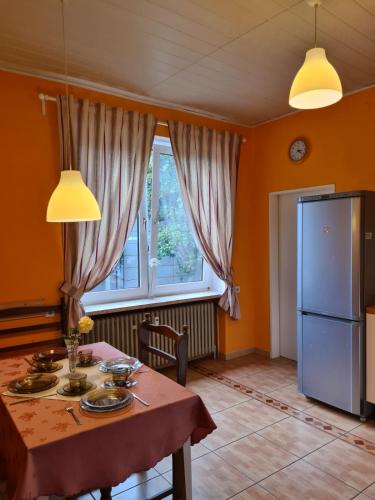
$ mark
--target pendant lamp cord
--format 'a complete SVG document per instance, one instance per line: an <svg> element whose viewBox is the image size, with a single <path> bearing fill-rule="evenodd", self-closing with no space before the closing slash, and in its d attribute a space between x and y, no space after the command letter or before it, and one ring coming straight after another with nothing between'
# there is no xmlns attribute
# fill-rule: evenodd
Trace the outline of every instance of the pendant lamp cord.
<svg viewBox="0 0 375 500"><path fill-rule="evenodd" d="M68 162L69 170L72 170L71 159L71 140L70 133L71 135L70 116L69 91L68 82L68 69L67 48L66 39L65 22L64 1L66 0L61 0L61 16L62 28L63 42L64 60L64 64L65 84L64 82L65 90L65 101L67 121L67 130L68 134L67 143L67 148Z"/></svg>
<svg viewBox="0 0 375 500"><path fill-rule="evenodd" d="M315 49L317 46L317 18L318 6L318 2L316 2L314 6L315 18L314 36L314 41Z"/></svg>

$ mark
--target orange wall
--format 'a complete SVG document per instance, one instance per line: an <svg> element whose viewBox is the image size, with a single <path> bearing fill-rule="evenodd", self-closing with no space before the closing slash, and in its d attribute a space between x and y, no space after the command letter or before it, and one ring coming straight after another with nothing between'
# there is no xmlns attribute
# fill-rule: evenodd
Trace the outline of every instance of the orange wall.
<svg viewBox="0 0 375 500"><path fill-rule="evenodd" d="M257 173L253 163L254 146L241 150L241 161L237 189L236 212L233 256L234 282L240 286L239 296L241 313L241 320L231 320L227 314L219 314L219 330L222 334L220 341L220 352L229 353L246 350L255 347L257 327L256 323L257 297L257 291L254 285L257 271L257 265L253 257L253 249L257 247L258 236L254 230L254 216L257 212L255 193L255 181ZM249 139L250 144L254 144L252 136L253 130L250 130Z"/></svg>
<svg viewBox="0 0 375 500"><path fill-rule="evenodd" d="M254 322L256 326L254 330L255 344L259 349L269 350L269 303L268 228L268 192L329 184L335 184L337 192L359 189L375 190L375 89L370 89L346 97L336 105L318 110L301 112L255 128L253 140L255 145L254 165L257 175L248 181L255 186L256 197L254 201L257 209L251 219L257 236L256 243L252 249L252 258L256 264L256 271L253 275L253 294L256 304ZM301 164L293 165L288 158L288 145L297 136L306 136L311 144L311 155Z"/></svg>
<svg viewBox="0 0 375 500"><path fill-rule="evenodd" d="M63 270L60 225L45 223L45 212L49 197L59 179L58 139L55 103L47 103L47 115L43 117L37 95L40 91L54 96L64 91L61 84L37 78L1 72L0 81L0 210L1 216L0 275L0 303L41 299L47 304L57 304L60 296L58 289L63 277ZM248 185L251 178L252 130L169 109L131 101L80 88L75 88L71 91L77 96L97 100L139 111L154 113L160 120L177 119L197 124L236 131L249 139L242 147L235 240L233 267L241 288L243 319L237 322L230 321L224 315L220 315L220 348L223 352L252 347L255 341L254 330L251 326L251 315L246 305L253 300L247 258L251 235L242 228L247 225L248 195ZM0 335L0 346L16 344L21 337ZM28 340L34 341L49 335L35 333ZM165 134L166 129L160 126L156 133Z"/></svg>
<svg viewBox="0 0 375 500"><path fill-rule="evenodd" d="M373 145L375 141L375 88L346 97L336 105L320 110L297 113L251 130L190 114L131 101L76 87L72 92L78 96L155 114L160 120L175 119L238 132L249 140L242 146L238 188L233 261L235 282L240 285L241 320L233 321L223 314L219 315L220 335L220 351L228 353L255 347L269 350L268 192L335 183L337 191L356 189L375 189L375 154ZM63 276L60 226L45 223L45 211L49 197L59 178L58 145L55 104L47 103L47 116L41 115L38 91L54 95L64 90L60 84L46 80L2 72L0 80L0 191L1 228L0 263L0 303L40 299L49 304L59 302L58 288ZM287 154L289 144L294 138L302 135L308 138L313 149L305 162L299 165L292 165ZM18 339L0 335L0 345L16 343ZM157 133L165 135L166 129L160 126ZM38 341L38 333L29 337Z"/></svg>

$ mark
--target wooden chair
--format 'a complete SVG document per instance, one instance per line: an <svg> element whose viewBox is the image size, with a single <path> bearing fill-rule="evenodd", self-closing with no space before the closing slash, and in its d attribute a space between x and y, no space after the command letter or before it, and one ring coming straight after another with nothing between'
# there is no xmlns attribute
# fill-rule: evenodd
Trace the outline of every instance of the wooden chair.
<svg viewBox="0 0 375 500"><path fill-rule="evenodd" d="M149 364L149 355L153 354L173 363L176 367L177 382L184 387L186 384L188 353L188 328L185 324L182 329L182 333L179 333L171 327L166 325L156 325L151 322L151 314L146 312L145 319L140 325L138 331L138 340L139 358L142 363ZM153 332L173 340L173 348L174 354L171 354L150 345L150 334Z"/></svg>
<svg viewBox="0 0 375 500"><path fill-rule="evenodd" d="M138 355L139 359L142 363L149 364L149 355L153 354L169 361L176 365L177 382L182 386L186 386L188 347L188 327L183 325L183 333L179 333L169 326L165 325L156 325L151 322L151 313L146 313L144 321L139 325L138 332ZM190 451L190 447L184 447L172 454L173 470L173 487L166 490L148 500L160 500L172 494L174 499L185 499L184 492L186 488L185 479L185 470L186 464L191 462ZM173 355L150 345L150 335L153 332L173 340ZM111 488L101 488L101 500L107 500L111 499ZM179 484L182 487L182 491L177 491L175 484Z"/></svg>
<svg viewBox="0 0 375 500"><path fill-rule="evenodd" d="M169 361L176 365L176 374L177 382L184 387L186 384L188 357L188 328L185 324L182 329L182 333L178 332L171 327L166 325L156 325L151 322L151 314L146 312L145 319L140 325L138 331L138 355L141 362L149 365L149 355L153 354ZM179 450L172 454L173 470L173 486L164 491L148 500L160 500L172 494L173 499L185 499L186 480L187 478L185 468L191 461L189 444L187 448L185 445ZM173 340L173 355L150 345L150 336L152 332L156 333ZM181 486L183 491L178 491L177 484Z"/></svg>

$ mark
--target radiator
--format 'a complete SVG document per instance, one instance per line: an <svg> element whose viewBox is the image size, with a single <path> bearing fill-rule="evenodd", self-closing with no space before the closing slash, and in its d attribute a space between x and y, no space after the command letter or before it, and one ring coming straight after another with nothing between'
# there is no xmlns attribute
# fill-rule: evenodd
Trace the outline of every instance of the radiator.
<svg viewBox="0 0 375 500"><path fill-rule="evenodd" d="M96 318L93 334L95 342L104 341L131 356L138 357L137 334L138 325L144 320L146 311L151 314L152 322L162 324L169 325L181 333L183 325L187 325L189 338L188 357L189 361L216 354L215 338L216 334L216 305L212 302L197 302L186 304L155 308L147 310L116 313ZM167 352L173 353L171 340L156 334L152 334L152 345ZM150 363L155 369L165 365L167 361L155 356L151 356Z"/></svg>

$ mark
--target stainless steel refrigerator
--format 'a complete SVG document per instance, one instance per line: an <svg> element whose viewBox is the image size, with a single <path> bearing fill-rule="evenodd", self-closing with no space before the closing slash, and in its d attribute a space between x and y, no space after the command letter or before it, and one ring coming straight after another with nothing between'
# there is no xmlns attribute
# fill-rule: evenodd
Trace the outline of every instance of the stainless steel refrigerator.
<svg viewBox="0 0 375 500"><path fill-rule="evenodd" d="M305 395L365 418L373 410L373 406L365 402L365 306L375 304L375 192L361 191L356 192L304 197L299 199L297 211L297 339L298 389Z"/></svg>

